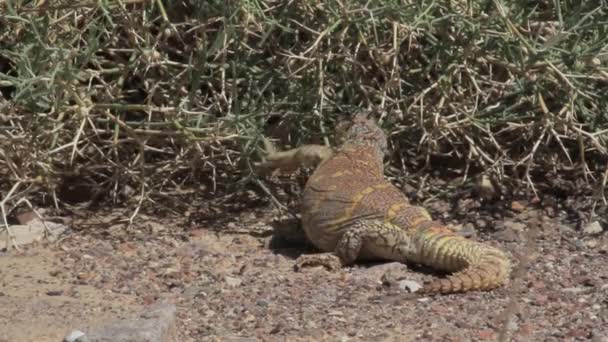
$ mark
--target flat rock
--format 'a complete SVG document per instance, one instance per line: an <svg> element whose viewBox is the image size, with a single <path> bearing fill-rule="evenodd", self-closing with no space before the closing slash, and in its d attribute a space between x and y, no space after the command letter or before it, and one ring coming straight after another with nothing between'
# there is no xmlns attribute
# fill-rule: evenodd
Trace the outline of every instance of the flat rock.
<svg viewBox="0 0 608 342"><path fill-rule="evenodd" d="M505 221L504 224L505 228L510 229L517 232L521 232L525 230L526 229L526 225L522 223L518 222L510 221Z"/></svg>
<svg viewBox="0 0 608 342"><path fill-rule="evenodd" d="M585 226L583 229L583 233L587 235L596 235L602 233L603 229L599 222L597 221L593 221Z"/></svg>
<svg viewBox="0 0 608 342"><path fill-rule="evenodd" d="M592 334L592 338L591 341L594 342L608 342L608 333L598 332L594 331Z"/></svg>
<svg viewBox="0 0 608 342"><path fill-rule="evenodd" d="M69 341L79 342L172 342L177 340L176 333L176 308L174 304L158 303L145 308L138 319L113 321L84 335L78 334L78 338ZM73 337L76 330L66 336L65 342L68 337Z"/></svg>
<svg viewBox="0 0 608 342"><path fill-rule="evenodd" d="M75 330L67 334L63 341L66 342L85 342L87 341L85 333L79 330Z"/></svg>
<svg viewBox="0 0 608 342"><path fill-rule="evenodd" d="M229 276L225 276L224 279L227 285L231 287L237 287L241 285L242 283L242 279L234 277Z"/></svg>
<svg viewBox="0 0 608 342"><path fill-rule="evenodd" d="M20 246L25 245L42 240L45 234L45 228L43 223L39 218L35 218L22 225L13 225L9 226L17 244ZM64 232L67 228L65 225L46 221L46 224L53 235L48 236L49 240L52 241L59 235ZM0 249L10 248L12 245L5 229L5 227L0 227Z"/></svg>
<svg viewBox="0 0 608 342"><path fill-rule="evenodd" d="M412 293L416 292L422 288L421 284L415 281L409 280L402 280L398 282L398 287L402 290Z"/></svg>
<svg viewBox="0 0 608 342"><path fill-rule="evenodd" d="M393 283L397 280L411 276L412 274L409 270L406 264L398 262L386 262L384 263L376 264L371 266L357 269L354 273L355 278L361 281L375 283L375 284L386 283Z"/></svg>

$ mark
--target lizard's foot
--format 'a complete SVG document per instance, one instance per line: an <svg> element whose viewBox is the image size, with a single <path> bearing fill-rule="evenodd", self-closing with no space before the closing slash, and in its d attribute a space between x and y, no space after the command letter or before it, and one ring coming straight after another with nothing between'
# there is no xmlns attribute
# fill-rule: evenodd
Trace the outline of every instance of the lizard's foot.
<svg viewBox="0 0 608 342"><path fill-rule="evenodd" d="M296 259L295 270L299 271L307 267L317 267L322 266L326 268L330 271L334 271L338 270L342 267L342 263L338 256L332 253L321 253L317 254L302 255Z"/></svg>
<svg viewBox="0 0 608 342"><path fill-rule="evenodd" d="M268 140L264 139L268 152L264 162L258 164L257 167L260 173L265 174L278 170L287 174L292 173L301 167L315 167L332 156L333 151L330 147L321 145L304 145L297 148L284 151L277 151Z"/></svg>

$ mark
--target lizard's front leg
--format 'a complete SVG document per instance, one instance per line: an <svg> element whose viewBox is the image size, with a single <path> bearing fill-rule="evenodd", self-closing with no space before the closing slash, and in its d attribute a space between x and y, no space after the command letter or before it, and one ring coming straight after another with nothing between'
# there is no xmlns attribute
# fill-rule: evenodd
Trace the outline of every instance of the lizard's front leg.
<svg viewBox="0 0 608 342"><path fill-rule="evenodd" d="M301 167L315 167L332 156L333 151L330 147L321 145L304 145L297 148L284 151L271 151L266 157L264 162L259 165L262 170L270 171L278 169L284 172L292 172Z"/></svg>

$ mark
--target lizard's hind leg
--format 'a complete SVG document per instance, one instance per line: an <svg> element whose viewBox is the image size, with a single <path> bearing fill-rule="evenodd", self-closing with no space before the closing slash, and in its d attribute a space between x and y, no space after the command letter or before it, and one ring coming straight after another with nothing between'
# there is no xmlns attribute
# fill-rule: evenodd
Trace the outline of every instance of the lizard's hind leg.
<svg viewBox="0 0 608 342"><path fill-rule="evenodd" d="M409 260L410 256L414 251L414 247L411 240L410 236L398 226L378 219L363 219L355 222L345 228L334 249L333 252L305 255L299 257L296 263L296 269L300 269L304 267L321 265L331 270L338 268L336 265L340 265L345 266L353 264L356 260L376 260L380 259L398 261L403 262Z"/></svg>
<svg viewBox="0 0 608 342"><path fill-rule="evenodd" d="M358 221L351 225L344 233L338 242L335 251L344 264L350 264L354 262L358 259L382 259L403 262L408 261L414 250L410 235L398 226L378 219L368 219Z"/></svg>

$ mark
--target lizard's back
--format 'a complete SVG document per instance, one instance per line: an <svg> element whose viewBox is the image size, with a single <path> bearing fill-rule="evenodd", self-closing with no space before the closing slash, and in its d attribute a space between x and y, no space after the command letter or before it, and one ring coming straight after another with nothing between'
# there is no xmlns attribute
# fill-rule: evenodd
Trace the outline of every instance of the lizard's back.
<svg viewBox="0 0 608 342"><path fill-rule="evenodd" d="M409 227L407 216L402 215L404 209L410 207L408 200L401 192L384 178L383 172L382 159L377 156L374 148L358 145L345 144L330 158L318 167L308 181L303 194L302 207L302 215L303 227L310 240L320 249L326 251L333 251L337 242L345 230L349 228L353 223L363 219L377 219ZM364 249L361 253L362 258L371 257Z"/></svg>

